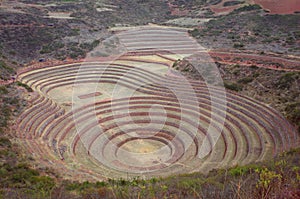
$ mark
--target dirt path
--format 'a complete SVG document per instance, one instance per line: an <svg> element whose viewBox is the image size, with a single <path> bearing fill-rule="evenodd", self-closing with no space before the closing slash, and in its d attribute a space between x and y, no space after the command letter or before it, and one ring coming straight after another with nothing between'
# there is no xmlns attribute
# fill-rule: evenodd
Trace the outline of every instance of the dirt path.
<svg viewBox="0 0 300 199"><path fill-rule="evenodd" d="M294 57L294 59L290 59L279 56L281 55L274 56L276 55L263 55L251 53L238 52L240 53L234 52L212 51L208 52L214 59L214 60L224 64L238 64L246 66L251 66L256 65L254 66L270 69L284 71L300 71L300 60L298 57Z"/></svg>
<svg viewBox="0 0 300 199"><path fill-rule="evenodd" d="M7 85L11 84L15 82L15 79L9 79L11 80L3 81L5 80L0 80L0 84L1 86L6 85Z"/></svg>

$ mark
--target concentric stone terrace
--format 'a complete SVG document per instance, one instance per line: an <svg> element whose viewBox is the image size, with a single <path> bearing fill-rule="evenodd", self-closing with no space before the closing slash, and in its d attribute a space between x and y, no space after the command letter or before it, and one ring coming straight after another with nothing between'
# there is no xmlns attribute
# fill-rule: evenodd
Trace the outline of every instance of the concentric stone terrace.
<svg viewBox="0 0 300 199"><path fill-rule="evenodd" d="M225 90L221 87L211 86L204 81L189 80L171 71L170 67L177 58L191 55L197 50L204 51L189 39L185 32L158 28L145 28L134 32L120 33L119 39L129 51L114 60L100 62L95 59L79 63L67 64L29 70L19 73L19 80L31 86L35 91L30 97L31 106L22 114L17 122L17 134L27 150L33 154L42 166L51 166L62 172L66 178L101 179L106 177L115 178L130 176L165 176L169 174L199 171L206 172L212 169L260 161L271 157L298 144L298 139L295 129L275 110L257 101Z"/></svg>

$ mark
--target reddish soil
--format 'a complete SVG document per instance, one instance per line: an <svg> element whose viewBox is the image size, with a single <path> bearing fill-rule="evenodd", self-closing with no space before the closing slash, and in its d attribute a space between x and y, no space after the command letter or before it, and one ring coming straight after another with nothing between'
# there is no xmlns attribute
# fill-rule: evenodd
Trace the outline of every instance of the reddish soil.
<svg viewBox="0 0 300 199"><path fill-rule="evenodd" d="M271 14L292 14L296 11L300 11L300 4L299 0L252 0L248 3L253 3L261 5L264 9L269 10ZM216 5L212 5L208 7L215 13L218 14L224 14L232 12L234 9L239 8L242 4L238 5L228 6L224 7L223 4L227 1L231 1L229 0L223 0L223 1ZM172 15L177 16L186 16L190 10L179 8L171 3L169 3L169 6L171 10Z"/></svg>
<svg viewBox="0 0 300 199"><path fill-rule="evenodd" d="M241 5L242 4L238 5L228 6L225 7L223 6L225 2L229 1L231 0L222 0L222 2L218 3L220 4L214 5L209 6L212 11L216 14L218 15L219 14L227 14L240 7Z"/></svg>
<svg viewBox="0 0 300 199"><path fill-rule="evenodd" d="M222 3L215 6L212 6L210 7L213 12L217 14L225 13L229 13L233 11L235 9L240 7L240 5L231 6L223 7L222 5L223 3L222 1ZM221 6L219 6L220 4Z"/></svg>
<svg viewBox="0 0 300 199"><path fill-rule="evenodd" d="M299 0L253 0L256 4L260 4L263 8L268 10L273 14L292 14L296 11L300 11L300 4Z"/></svg>
<svg viewBox="0 0 300 199"><path fill-rule="evenodd" d="M239 64L245 66L250 66L255 65L258 67L266 68L275 70L290 71L300 71L300 60L294 60L272 55L260 55L253 53L249 53L247 52L243 53L214 51L210 51L209 54L213 59L215 61L225 64ZM110 57L104 57L90 58L85 60L81 59L77 60L71 59L70 58L63 61L55 60L49 60L42 62L35 61L31 63L26 67L18 69L17 75L34 69L55 66L65 64L77 63L93 61L111 61L116 59L118 57L112 56ZM130 55L134 56L151 55L163 56L167 53L163 51L153 51L155 52L149 51L151 52L130 52L126 54L126 56ZM12 79L8 81L0 81L0 85L5 85L13 83L15 80Z"/></svg>
<svg viewBox="0 0 300 199"><path fill-rule="evenodd" d="M278 57L269 55L261 55L248 53L244 53L224 52L210 51L209 53L215 61L225 64L239 64L245 66L250 66L254 65L258 67L266 68L275 70L288 71L300 71L300 62L299 60L295 60L287 59L282 57Z"/></svg>
<svg viewBox="0 0 300 199"><path fill-rule="evenodd" d="M170 8L171 12L171 15L176 16L186 16L188 14L188 10L184 10L180 8L179 8L175 5L173 5L170 1L168 4Z"/></svg>
<svg viewBox="0 0 300 199"><path fill-rule="evenodd" d="M11 80L3 81L5 80L0 80L0 85L7 85L11 84L15 82L15 79L9 79Z"/></svg>

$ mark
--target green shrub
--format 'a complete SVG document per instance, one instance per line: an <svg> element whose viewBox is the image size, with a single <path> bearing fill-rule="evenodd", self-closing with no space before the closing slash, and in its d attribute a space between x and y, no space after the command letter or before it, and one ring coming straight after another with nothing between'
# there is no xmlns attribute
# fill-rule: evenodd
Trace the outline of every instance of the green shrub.
<svg viewBox="0 0 300 199"><path fill-rule="evenodd" d="M51 53L52 52L64 47L64 43L60 42L55 42L53 43L48 45L44 45L41 50L40 53L41 54Z"/></svg>
<svg viewBox="0 0 300 199"><path fill-rule="evenodd" d="M283 177L282 175L268 169L269 168L265 168L261 170L256 170L256 171L259 175L259 179L256 184L256 187L262 198L268 198L272 195L270 193L271 189L276 189L276 186L281 183Z"/></svg>
<svg viewBox="0 0 300 199"><path fill-rule="evenodd" d="M12 182L17 183L19 183L26 184L28 180L31 181L32 177L37 176L40 174L36 171L28 168L19 168L17 167L14 172L11 178Z"/></svg>
<svg viewBox="0 0 300 199"><path fill-rule="evenodd" d="M256 4L252 4L254 5L248 5L238 8L234 10L234 13L237 13L247 11L259 10L262 9L260 5Z"/></svg>
<svg viewBox="0 0 300 199"><path fill-rule="evenodd" d="M244 44L242 43L234 43L233 47L236 48L243 48L244 46Z"/></svg>
<svg viewBox="0 0 300 199"><path fill-rule="evenodd" d="M11 147L7 147L7 149L0 150L0 158L6 159L9 158L15 158L16 157L16 153L13 152L10 148Z"/></svg>
<svg viewBox="0 0 300 199"><path fill-rule="evenodd" d="M242 90L243 88L243 86L242 85L230 82L224 82L224 86L225 88L230 90L237 91L237 92Z"/></svg>
<svg viewBox="0 0 300 199"><path fill-rule="evenodd" d="M9 139L4 137L0 137L0 146L5 147L11 147L11 143Z"/></svg>
<svg viewBox="0 0 300 199"><path fill-rule="evenodd" d="M254 79L251 77L246 77L244 78L240 79L236 82L243 84L246 84L252 82Z"/></svg>
<svg viewBox="0 0 300 199"><path fill-rule="evenodd" d="M254 65L251 65L250 68L253 69L258 69L258 66Z"/></svg>
<svg viewBox="0 0 300 199"><path fill-rule="evenodd" d="M288 104L285 109L287 117L289 120L290 121L298 126L299 130L300 128L300 102L296 102L294 103Z"/></svg>
<svg viewBox="0 0 300 199"><path fill-rule="evenodd" d="M239 75L240 73L240 69L235 69L232 73L235 75Z"/></svg>
<svg viewBox="0 0 300 199"><path fill-rule="evenodd" d="M13 73L14 71L14 69L8 66L7 65L4 61L0 60L0 71L3 70L8 71L6 72Z"/></svg>
<svg viewBox="0 0 300 199"><path fill-rule="evenodd" d="M0 177L3 178L6 176L7 176L8 172L6 169L7 168L1 167L0 168Z"/></svg>
<svg viewBox="0 0 300 199"><path fill-rule="evenodd" d="M260 166L256 165L247 165L245 166L237 166L233 168L232 168L228 171L230 175L235 177L240 176L241 176L254 172L256 170L260 170L261 168Z"/></svg>
<svg viewBox="0 0 300 199"><path fill-rule="evenodd" d="M29 92L33 92L32 88L31 88L26 84L22 83L18 81L17 84L19 86L23 87Z"/></svg>
<svg viewBox="0 0 300 199"><path fill-rule="evenodd" d="M194 37L196 37L200 34L199 30L195 28L196 29L194 29L190 31L189 32L190 35Z"/></svg>
<svg viewBox="0 0 300 199"><path fill-rule="evenodd" d="M7 94L8 94L8 91L6 87L4 86L0 86L0 95Z"/></svg>
<svg viewBox="0 0 300 199"><path fill-rule="evenodd" d="M253 76L253 78L256 78L260 76L260 74L258 73L254 73Z"/></svg>
<svg viewBox="0 0 300 199"><path fill-rule="evenodd" d="M284 74L278 79L280 80L276 83L276 87L277 86L280 88L288 88L292 83L294 81L298 79L299 79L299 73L295 72L289 72Z"/></svg>
<svg viewBox="0 0 300 199"><path fill-rule="evenodd" d="M51 178L47 176L33 176L30 180L34 188L34 189L39 190L45 191L47 192L51 191L54 186L55 186L55 182L54 179Z"/></svg>
<svg viewBox="0 0 300 199"><path fill-rule="evenodd" d="M8 126L8 121L11 115L11 112L10 108L6 105L8 104L2 104L4 105L0 105L0 129L5 128Z"/></svg>
<svg viewBox="0 0 300 199"><path fill-rule="evenodd" d="M82 183L78 183L76 182L67 184L66 189L70 191L85 191L83 190L88 189L94 186L94 184L90 182L86 181Z"/></svg>
<svg viewBox="0 0 300 199"><path fill-rule="evenodd" d="M245 2L243 1L227 1L229 2L224 2L223 6L225 7L230 6L239 5L237 4L242 4Z"/></svg>

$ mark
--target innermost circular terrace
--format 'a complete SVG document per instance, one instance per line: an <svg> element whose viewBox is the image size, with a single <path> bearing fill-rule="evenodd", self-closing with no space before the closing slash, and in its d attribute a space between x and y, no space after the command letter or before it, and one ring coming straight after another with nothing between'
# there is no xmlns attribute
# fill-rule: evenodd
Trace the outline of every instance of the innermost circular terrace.
<svg viewBox="0 0 300 199"><path fill-rule="evenodd" d="M172 150L170 146L166 145L167 144L163 142L158 140L146 139L137 139L127 142L120 146L118 150L116 155L119 161L124 162L122 163L134 166L144 167L147 165L148 167L162 163L166 161L170 158L172 154Z"/></svg>
<svg viewBox="0 0 300 199"><path fill-rule="evenodd" d="M166 145L164 143L157 140L147 139L141 139L139 138L125 143L121 146L119 146L119 150L124 150L133 153L149 154L153 154L158 151ZM171 153L171 150L169 150L169 153ZM155 154L158 155L160 154ZM168 154L167 152L166 154Z"/></svg>

